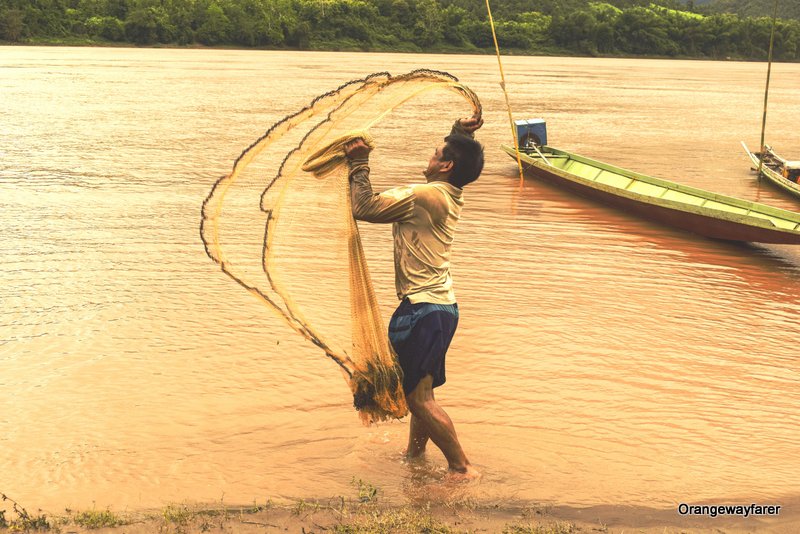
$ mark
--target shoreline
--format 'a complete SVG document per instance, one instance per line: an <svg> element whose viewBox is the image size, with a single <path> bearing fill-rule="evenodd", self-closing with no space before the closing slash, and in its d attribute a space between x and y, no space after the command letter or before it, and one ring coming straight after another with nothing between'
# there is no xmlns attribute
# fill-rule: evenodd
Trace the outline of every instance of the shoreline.
<svg viewBox="0 0 800 534"><path fill-rule="evenodd" d="M370 484L359 481L354 496L279 502L270 501L241 505L190 503L170 504L161 509L117 512L110 508L81 511L66 509L61 513L31 512L4 494L0 503L0 533L24 531L47 531L59 533L138 534L173 532L187 534L220 531L230 531L244 534L278 531L299 532L331 532L344 534L419 533L453 534L468 532L494 532L506 534L553 534L635 532L642 534L698 534L712 531L717 534L771 533L786 534L800 531L800 497L775 501L782 509L778 515L755 515L747 517L723 514L715 517L682 515L675 509L649 508L640 506L608 505L581 507L537 503L479 504L468 498L441 503L423 502L398 505L382 502L379 490Z"/></svg>
<svg viewBox="0 0 800 534"><path fill-rule="evenodd" d="M63 39L39 39L31 41L23 42L0 41L0 46L19 47L71 47L149 49L260 51L297 53L308 52L396 54L444 55L495 56L494 49L473 49L433 48L423 50L407 49L363 49L355 47L341 46L308 49L271 47L246 47L234 45L221 45L211 46L195 43L190 44L160 43L141 45L131 42L101 41L86 39L67 40ZM766 60L742 57L733 57L719 58L692 56L671 56L616 54L603 54L591 55L574 53L566 49L531 50L512 49L501 49L501 57L558 57L604 59L638 59L688 61L714 61L755 63L766 62ZM773 63L800 63L800 60L784 61L773 59Z"/></svg>

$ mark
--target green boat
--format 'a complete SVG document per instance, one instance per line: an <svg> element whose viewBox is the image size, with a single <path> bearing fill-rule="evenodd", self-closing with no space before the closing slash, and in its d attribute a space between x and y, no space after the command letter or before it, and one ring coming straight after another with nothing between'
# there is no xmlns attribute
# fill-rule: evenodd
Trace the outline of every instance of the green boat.
<svg viewBox="0 0 800 534"><path fill-rule="evenodd" d="M765 146L763 162L761 160L761 152L751 152L743 141L742 145L749 157L753 165L752 170L756 171L760 168L760 175L785 192L797 198L800 198L800 184L797 183L800 178L800 161L789 161L776 154L772 148L768 145Z"/></svg>
<svg viewBox="0 0 800 534"><path fill-rule="evenodd" d="M535 136L525 130L527 121L517 121L518 137L521 141L520 161L526 174L635 215L710 238L737 241L784 244L800 244L800 214L761 204L719 194L633 172L546 145L546 132L539 131ZM502 149L516 160L517 156L513 146L502 145ZM543 139L544 143L540 145L536 142Z"/></svg>

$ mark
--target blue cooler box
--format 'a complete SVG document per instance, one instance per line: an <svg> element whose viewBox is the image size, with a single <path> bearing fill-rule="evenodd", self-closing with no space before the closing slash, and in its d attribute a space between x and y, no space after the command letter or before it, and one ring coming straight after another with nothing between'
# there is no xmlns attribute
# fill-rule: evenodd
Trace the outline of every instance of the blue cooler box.
<svg viewBox="0 0 800 534"><path fill-rule="evenodd" d="M547 145L547 139L546 123L544 119L531 119L529 120L519 120L515 121L516 130L518 142L520 148L530 147L534 144L539 145Z"/></svg>

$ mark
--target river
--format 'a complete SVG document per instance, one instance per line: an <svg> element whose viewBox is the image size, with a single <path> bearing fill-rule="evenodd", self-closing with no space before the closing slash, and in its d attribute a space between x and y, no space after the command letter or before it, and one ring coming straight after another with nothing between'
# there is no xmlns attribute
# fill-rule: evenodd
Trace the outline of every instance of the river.
<svg viewBox="0 0 800 534"><path fill-rule="evenodd" d="M178 502L243 502L352 495L354 478L374 484L388 503L429 498L447 463L435 450L422 468L402 462L407 420L362 427L352 407L350 393L334 363L228 278L206 255L198 233L201 202L236 157L274 122L306 105L313 97L374 71L401 73L424 67L449 72L477 92L484 105L486 166L482 179L468 187L452 264L462 320L448 355L448 380L436 397L453 419L466 453L485 476L456 495L483 503L540 502L569 506L630 505L670 508L679 502L775 502L800 496L797 460L800 456L800 248L717 242L633 218L532 180L520 187L515 163L498 149L511 135L495 57L487 56L101 48L0 47L0 490L31 509L57 510L90 506L140 509ZM514 118L546 118L550 144L632 170L795 211L799 202L756 180L739 142L759 146L765 63L506 56L503 64ZM395 147L387 147L379 168L418 182L431 150L446 132L430 131L431 117L455 119L459 110L423 108L393 121ZM767 140L781 155L800 159L800 64L775 64L772 73ZM394 305L389 247L370 247L379 297L387 319ZM389 228L368 229L366 240Z"/></svg>

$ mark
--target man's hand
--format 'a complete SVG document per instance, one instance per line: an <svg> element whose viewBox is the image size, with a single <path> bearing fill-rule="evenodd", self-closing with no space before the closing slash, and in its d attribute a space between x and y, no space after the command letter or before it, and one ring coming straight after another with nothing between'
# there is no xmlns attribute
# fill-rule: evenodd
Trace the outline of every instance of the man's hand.
<svg viewBox="0 0 800 534"><path fill-rule="evenodd" d="M459 119L458 122L462 129L471 134L480 128L481 128L484 122L481 116L471 116L473 117Z"/></svg>
<svg viewBox="0 0 800 534"><path fill-rule="evenodd" d="M345 144L344 151L348 159L367 159L372 149L360 138L359 138Z"/></svg>

